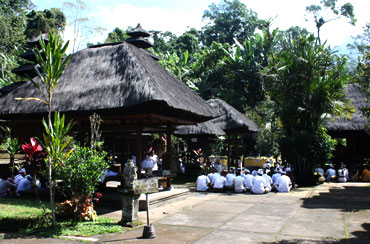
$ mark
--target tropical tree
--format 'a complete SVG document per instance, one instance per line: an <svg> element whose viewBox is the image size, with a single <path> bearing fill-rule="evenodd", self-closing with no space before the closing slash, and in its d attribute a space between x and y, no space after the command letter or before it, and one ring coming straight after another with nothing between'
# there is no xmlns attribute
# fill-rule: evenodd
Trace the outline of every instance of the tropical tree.
<svg viewBox="0 0 370 244"><path fill-rule="evenodd" d="M117 27L112 32L108 33L108 36L106 40L105 39L105 43L112 43L117 42L124 41L130 37L125 33L127 32Z"/></svg>
<svg viewBox="0 0 370 244"><path fill-rule="evenodd" d="M43 124L45 128L44 141L44 147L48 155L46 162L47 162L50 199L53 225L55 227L56 223L55 219L54 194L54 183L52 175L53 168L63 163L63 161L68 153L65 150L71 145L71 138L67 137L66 136L71 128L71 124L65 126L64 122L65 120L63 115L61 119L59 113L55 113L54 120L53 123L51 118L53 94L71 56L72 55L64 56L69 43L69 40L63 47L61 38L56 33L49 33L47 45L41 36L40 43L41 49L35 49L37 61L40 67L36 69L40 81L30 80L40 92L44 99L34 97L28 98L15 98L18 100L37 100L42 102L48 106L48 116L47 121L43 120Z"/></svg>
<svg viewBox="0 0 370 244"><path fill-rule="evenodd" d="M321 42L320 32L323 25L334 20L344 17L348 19L350 24L355 25L356 22L353 5L350 3L346 3L340 6L337 5L338 0L321 0L319 5L314 4L306 7L307 12L312 15L314 22L316 26L317 33L317 37L320 44ZM327 12L330 10L331 14Z"/></svg>
<svg viewBox="0 0 370 244"><path fill-rule="evenodd" d="M24 30L26 23L27 18L26 15L27 13L32 7L31 1L27 0L15 0L17 1L9 0L0 0L0 53L12 54L15 49L20 47L25 44L25 39Z"/></svg>
<svg viewBox="0 0 370 244"><path fill-rule="evenodd" d="M50 9L46 9L43 11L37 11L33 10L27 14L27 24L24 32L27 38L30 39L43 33L55 32L59 34L64 31L66 24L66 18L63 12L58 8L54 8Z"/></svg>
<svg viewBox="0 0 370 244"><path fill-rule="evenodd" d="M201 39L204 46L210 46L214 42L234 44L235 39L242 43L248 36L253 35L256 29L264 25L264 21L258 20L257 13L247 8L248 7L238 0L224 0L217 4L213 3L209 5L209 9L204 11L203 20L207 23L202 29Z"/></svg>
<svg viewBox="0 0 370 244"><path fill-rule="evenodd" d="M366 104L365 106L361 108L363 114L368 118L370 118L370 45L368 46L363 48L362 51L363 56L360 58L358 63L356 77L357 82L362 86L363 91L366 95L367 99Z"/></svg>
<svg viewBox="0 0 370 244"><path fill-rule="evenodd" d="M270 65L265 69L266 81L271 98L276 104L282 130L282 137L280 141L280 148L283 158L294 166L297 183L312 183L314 165L318 162L325 162L330 158L331 150L334 149L335 141L328 136L324 128L328 115L350 116L351 107L347 106L344 90L344 85L349 81L345 65L347 60L342 56L335 55L332 51L317 43L313 35L303 35L298 38L291 40L287 37L284 41L288 42L283 46L289 47L278 51L270 56Z"/></svg>

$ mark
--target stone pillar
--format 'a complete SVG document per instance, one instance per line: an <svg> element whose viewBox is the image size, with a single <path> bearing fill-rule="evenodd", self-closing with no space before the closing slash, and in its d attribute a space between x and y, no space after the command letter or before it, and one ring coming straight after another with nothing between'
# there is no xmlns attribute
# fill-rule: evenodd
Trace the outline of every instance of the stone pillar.
<svg viewBox="0 0 370 244"><path fill-rule="evenodd" d="M138 218L139 200L140 194L135 194L134 187L134 183L137 179L136 169L134 165L133 160L130 159L126 162L123 173L124 178L123 183L118 189L122 195L122 213L121 224L124 226L132 226L134 221L139 219Z"/></svg>

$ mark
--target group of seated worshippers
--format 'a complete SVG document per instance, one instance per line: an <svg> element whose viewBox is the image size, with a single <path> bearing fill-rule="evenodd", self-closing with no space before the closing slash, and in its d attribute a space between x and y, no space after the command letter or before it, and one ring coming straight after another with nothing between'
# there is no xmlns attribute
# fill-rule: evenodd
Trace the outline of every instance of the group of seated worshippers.
<svg viewBox="0 0 370 244"><path fill-rule="evenodd" d="M36 185L34 180L32 176L30 175L26 175L26 171L23 167L19 172L14 178L10 177L4 173L0 176L0 197L7 197L15 193L16 196L20 196L22 193L30 190Z"/></svg>
<svg viewBox="0 0 370 244"><path fill-rule="evenodd" d="M208 175L200 174L197 179L196 184L196 191L203 192L210 191L217 192L232 191L236 193L250 192L254 194L262 194L267 193L272 191L283 192L289 192L292 187L292 182L289 176L286 175L286 171L279 168L275 168L274 173L271 178L270 173L268 168L263 169L261 168L255 171L255 175L251 174L249 169L245 168L244 170L240 169L235 170L223 171L219 174L216 170L212 170Z"/></svg>
<svg viewBox="0 0 370 244"><path fill-rule="evenodd" d="M329 166L325 172L321 164L318 164L316 170L315 168L315 173L321 178L323 179L319 181L335 182L344 183L350 181L359 181L370 182L370 165L368 165L362 170L360 175L358 168L354 167L351 171L350 173L345 164L342 161L338 170L336 170L334 165L330 162Z"/></svg>

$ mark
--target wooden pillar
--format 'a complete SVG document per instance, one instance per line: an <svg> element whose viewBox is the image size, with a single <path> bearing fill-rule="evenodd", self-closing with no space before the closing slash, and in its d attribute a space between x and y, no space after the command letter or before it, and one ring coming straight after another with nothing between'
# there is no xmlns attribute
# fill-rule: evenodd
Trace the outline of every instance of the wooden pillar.
<svg viewBox="0 0 370 244"><path fill-rule="evenodd" d="M228 162L227 160L228 164L228 170L230 170L231 164L231 136L228 135L227 137L228 139L227 138L228 142Z"/></svg>
<svg viewBox="0 0 370 244"><path fill-rule="evenodd" d="M138 178L141 178L141 163L143 159L142 139L142 128L137 128L136 133L136 158L137 172Z"/></svg>
<svg viewBox="0 0 370 244"><path fill-rule="evenodd" d="M166 151L172 155L172 142L171 137L172 131L169 125L167 126L168 128L166 133L167 145ZM171 158L171 162L170 167L171 175L174 171L173 158Z"/></svg>
<svg viewBox="0 0 370 244"><path fill-rule="evenodd" d="M238 149L239 145L238 137L239 136L235 135L235 148L236 152L235 150L236 160L236 168L238 167L239 153L239 147Z"/></svg>

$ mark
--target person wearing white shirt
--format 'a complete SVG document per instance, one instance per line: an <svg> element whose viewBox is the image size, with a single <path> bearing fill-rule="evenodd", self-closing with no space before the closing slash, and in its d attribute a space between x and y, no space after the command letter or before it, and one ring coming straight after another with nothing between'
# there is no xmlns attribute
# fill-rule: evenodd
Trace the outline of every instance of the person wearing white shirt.
<svg viewBox="0 0 370 244"><path fill-rule="evenodd" d="M213 186L213 191L216 192L223 192L224 190L225 185L226 181L226 178L223 176L224 174L216 178Z"/></svg>
<svg viewBox="0 0 370 244"><path fill-rule="evenodd" d="M291 190L292 184L291 180L288 176L284 175L286 174L285 171L281 171L281 177L278 179L276 187L277 187L278 192L289 192Z"/></svg>
<svg viewBox="0 0 370 244"><path fill-rule="evenodd" d="M26 171L23 167L19 172L19 174L14 177L14 181L17 186L21 180L26 176Z"/></svg>
<svg viewBox="0 0 370 244"><path fill-rule="evenodd" d="M318 164L316 170L315 168L315 172L316 172L322 175L323 177L325 174L323 168L322 169L321 164Z"/></svg>
<svg viewBox="0 0 370 244"><path fill-rule="evenodd" d="M267 171L266 169L263 175L262 175L266 180L266 192L270 192L271 191L273 182L271 177L268 175L266 171Z"/></svg>
<svg viewBox="0 0 370 244"><path fill-rule="evenodd" d="M250 172L247 168L245 171L245 177L244 175L245 181L246 190L249 191L252 189L253 185L254 176L250 174Z"/></svg>
<svg viewBox="0 0 370 244"><path fill-rule="evenodd" d="M256 176L257 174L257 169L254 169L251 174L253 175L251 176Z"/></svg>
<svg viewBox="0 0 370 244"><path fill-rule="evenodd" d="M234 192L236 193L240 193L245 192L245 181L244 177L240 175L240 171L237 171L236 174L236 176L233 181L234 188Z"/></svg>
<svg viewBox="0 0 370 244"><path fill-rule="evenodd" d="M257 175L254 178L253 182L253 186L251 190L253 194L261 194L266 193L266 189L267 185L266 180L262 175L263 175L263 171L264 170L260 169L257 171Z"/></svg>
<svg viewBox="0 0 370 244"><path fill-rule="evenodd" d="M233 189L233 184L235 176L236 177L232 170L230 170L228 174L226 176L226 181L225 188L230 190Z"/></svg>
<svg viewBox="0 0 370 244"><path fill-rule="evenodd" d="M211 182L212 188L214 186L215 182L221 175L217 172L213 173L213 174L211 178Z"/></svg>
<svg viewBox="0 0 370 244"><path fill-rule="evenodd" d="M17 187L16 191L16 195L19 196L22 191L27 191L31 189L34 185L33 178L29 175L28 175L20 181Z"/></svg>
<svg viewBox="0 0 370 244"><path fill-rule="evenodd" d="M206 192L209 188L208 187L208 183L209 185L210 181L208 177L204 175L199 175L196 182L196 191L202 192Z"/></svg>
<svg viewBox="0 0 370 244"><path fill-rule="evenodd" d="M9 193L11 188L14 189L16 188L16 184L14 184L7 180L7 176L5 174L1 174L3 175L0 175L0 197L7 197Z"/></svg>
<svg viewBox="0 0 370 244"><path fill-rule="evenodd" d="M273 183L276 189L276 185L278 180L281 176L280 169L277 168L273 171L275 172L272 176Z"/></svg>
<svg viewBox="0 0 370 244"><path fill-rule="evenodd" d="M333 165L331 163L330 165L330 169L329 167L325 173L326 181L329 182L333 180L336 176L336 172Z"/></svg>

